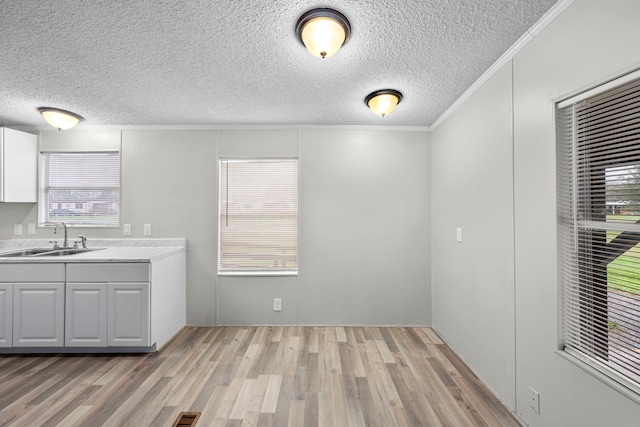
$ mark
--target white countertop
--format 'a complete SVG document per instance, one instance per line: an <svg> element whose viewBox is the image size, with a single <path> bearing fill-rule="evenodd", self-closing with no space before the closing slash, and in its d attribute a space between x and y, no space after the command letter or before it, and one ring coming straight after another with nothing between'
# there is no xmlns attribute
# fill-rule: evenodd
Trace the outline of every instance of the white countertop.
<svg viewBox="0 0 640 427"><path fill-rule="evenodd" d="M72 263L113 262L153 262L174 254L186 251L187 245L185 238L172 238L170 239L88 239L87 248L96 250L65 256L42 256L0 257L0 263ZM8 252L30 248L52 248L52 244L48 240L38 239L9 239L0 241L0 254Z"/></svg>

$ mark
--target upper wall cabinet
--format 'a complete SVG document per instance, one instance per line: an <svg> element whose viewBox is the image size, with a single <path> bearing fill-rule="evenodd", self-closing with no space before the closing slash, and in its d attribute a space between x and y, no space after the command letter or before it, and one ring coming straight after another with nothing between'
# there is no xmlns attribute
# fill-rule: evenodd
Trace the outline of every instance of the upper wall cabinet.
<svg viewBox="0 0 640 427"><path fill-rule="evenodd" d="M0 202L37 202L37 135L6 128L0 126Z"/></svg>

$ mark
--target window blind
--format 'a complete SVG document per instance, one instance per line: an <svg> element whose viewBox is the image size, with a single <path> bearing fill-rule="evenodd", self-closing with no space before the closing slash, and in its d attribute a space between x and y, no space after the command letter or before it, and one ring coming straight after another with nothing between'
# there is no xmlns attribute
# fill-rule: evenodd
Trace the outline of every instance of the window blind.
<svg viewBox="0 0 640 427"><path fill-rule="evenodd" d="M43 204L42 215L43 222L64 222L72 225L119 226L120 180L120 157L119 152L62 153L44 152L42 156L42 178L43 182L41 198Z"/></svg>
<svg viewBox="0 0 640 427"><path fill-rule="evenodd" d="M572 104L564 105L556 110L558 179L558 244L561 297L561 348L589 362L592 366L635 392L640 394L640 80L634 80L593 95Z"/></svg>
<svg viewBox="0 0 640 427"><path fill-rule="evenodd" d="M298 236L298 159L220 159L219 217L219 273L244 272L297 272L298 266L297 246Z"/></svg>

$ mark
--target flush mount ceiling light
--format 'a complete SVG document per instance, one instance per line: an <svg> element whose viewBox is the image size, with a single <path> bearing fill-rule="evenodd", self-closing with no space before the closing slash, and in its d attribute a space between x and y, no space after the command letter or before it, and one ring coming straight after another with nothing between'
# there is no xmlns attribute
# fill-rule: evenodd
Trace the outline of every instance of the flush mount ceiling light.
<svg viewBox="0 0 640 427"><path fill-rule="evenodd" d="M41 107L37 109L43 117L50 125L59 130L68 129L72 128L80 122L84 120L81 116L72 112L60 109L47 107Z"/></svg>
<svg viewBox="0 0 640 427"><path fill-rule="evenodd" d="M350 24L346 17L341 13L335 10L327 8L317 8L304 13L299 19L296 25L296 34L298 38L306 47L311 54L317 57L326 58L335 54L345 42L349 39L351 30Z"/></svg>
<svg viewBox="0 0 640 427"><path fill-rule="evenodd" d="M391 89L384 89L370 93L365 99L366 104L374 113L383 117L392 112L396 106L402 99L402 95L399 91Z"/></svg>

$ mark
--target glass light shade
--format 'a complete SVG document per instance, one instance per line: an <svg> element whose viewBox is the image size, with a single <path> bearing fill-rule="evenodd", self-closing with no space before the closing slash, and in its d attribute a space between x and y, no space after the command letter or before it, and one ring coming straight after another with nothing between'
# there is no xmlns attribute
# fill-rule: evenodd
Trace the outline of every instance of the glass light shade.
<svg viewBox="0 0 640 427"><path fill-rule="evenodd" d="M38 110L44 118L50 125L59 130L68 129L72 128L78 124L84 118L76 114L69 111L59 109L44 107L38 108Z"/></svg>
<svg viewBox="0 0 640 427"><path fill-rule="evenodd" d="M400 92L389 89L387 90L382 90L374 92L367 97L365 101L369 108L376 114L384 117L393 111L402 98L402 94Z"/></svg>
<svg viewBox="0 0 640 427"><path fill-rule="evenodd" d="M301 37L304 44L309 52L313 55L317 57L327 58L335 54L340 48L344 42L346 36L343 27L338 23L330 18L320 17L307 22L303 27Z"/></svg>
<svg viewBox="0 0 640 427"><path fill-rule="evenodd" d="M332 9L321 8L310 10L301 16L296 26L296 34L300 40L311 54L317 57L324 58L330 57L337 52L350 36L350 25L346 17L339 12Z"/></svg>

